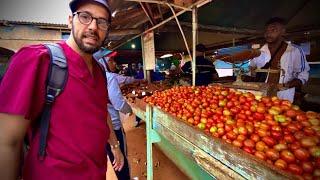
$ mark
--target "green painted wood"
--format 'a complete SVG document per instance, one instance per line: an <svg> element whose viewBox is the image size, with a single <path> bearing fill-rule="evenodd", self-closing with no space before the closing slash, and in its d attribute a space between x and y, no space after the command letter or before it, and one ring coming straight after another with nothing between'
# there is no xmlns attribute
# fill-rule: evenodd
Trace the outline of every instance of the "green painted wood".
<svg viewBox="0 0 320 180"><path fill-rule="evenodd" d="M209 180L216 179L210 175L205 171L196 163L190 158L180 151L172 144L162 136L160 134L161 140L160 142L156 144L168 158L178 166L180 170L182 170L190 179L195 180Z"/></svg>
<svg viewBox="0 0 320 180"><path fill-rule="evenodd" d="M152 133L152 108L151 106L147 106L146 109L146 125L147 143L147 180L153 180L153 161L152 144L153 141L152 136L153 138Z"/></svg>

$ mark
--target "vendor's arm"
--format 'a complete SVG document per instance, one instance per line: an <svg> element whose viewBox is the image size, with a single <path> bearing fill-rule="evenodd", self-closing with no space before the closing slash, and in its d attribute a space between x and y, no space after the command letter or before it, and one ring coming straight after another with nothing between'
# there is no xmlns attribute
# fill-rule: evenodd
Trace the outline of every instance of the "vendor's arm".
<svg viewBox="0 0 320 180"><path fill-rule="evenodd" d="M140 80L134 78L134 77L129 76L125 76L114 73L113 73L117 80L119 84L131 84L138 81Z"/></svg>
<svg viewBox="0 0 320 180"><path fill-rule="evenodd" d="M123 96L120 89L116 74L112 73L107 73L108 85L108 90L110 102L116 110L120 111L125 114L130 113L128 114L132 113L132 110L130 106L126 101Z"/></svg>
<svg viewBox="0 0 320 180"><path fill-rule="evenodd" d="M300 48L296 48L294 53L292 61L293 63L293 71L294 79L290 81L287 83L286 84L287 87L294 87L299 88L308 81L309 76L309 72L310 68L305 56L303 52Z"/></svg>

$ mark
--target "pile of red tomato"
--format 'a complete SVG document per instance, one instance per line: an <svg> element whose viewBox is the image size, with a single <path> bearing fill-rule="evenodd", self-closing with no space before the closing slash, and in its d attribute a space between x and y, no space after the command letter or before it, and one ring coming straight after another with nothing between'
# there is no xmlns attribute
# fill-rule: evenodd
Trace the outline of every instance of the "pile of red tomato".
<svg viewBox="0 0 320 180"><path fill-rule="evenodd" d="M262 97L256 96L251 93L244 93L231 89L218 86L202 86L198 87L184 86L169 89L161 92L157 92L151 96L143 99L148 103L156 106L176 117L193 125L215 137L220 138L229 143L273 165L278 168L295 174L301 176L306 179L320 178L320 114L313 112L303 112L296 106L285 100L281 100L276 97Z"/></svg>

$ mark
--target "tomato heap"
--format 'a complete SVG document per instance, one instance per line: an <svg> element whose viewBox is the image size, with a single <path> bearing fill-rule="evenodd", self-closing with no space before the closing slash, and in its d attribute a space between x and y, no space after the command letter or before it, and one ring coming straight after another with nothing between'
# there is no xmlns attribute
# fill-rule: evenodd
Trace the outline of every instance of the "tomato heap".
<svg viewBox="0 0 320 180"><path fill-rule="evenodd" d="M279 168L301 176L306 179L320 178L320 114L313 112L302 112L299 107L286 100L281 100L276 97L267 97L255 96L251 93L244 93L232 89L219 86L201 86L197 87L185 86L176 87L160 92L156 92L151 96L144 99L147 103L156 106L176 117L191 124L217 138L221 138L226 142L240 148L246 152Z"/></svg>

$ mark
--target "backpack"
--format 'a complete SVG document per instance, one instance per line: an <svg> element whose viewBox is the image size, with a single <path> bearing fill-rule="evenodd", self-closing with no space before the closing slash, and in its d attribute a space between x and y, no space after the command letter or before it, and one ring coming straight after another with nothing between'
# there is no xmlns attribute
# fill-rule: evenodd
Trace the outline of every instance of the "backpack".
<svg viewBox="0 0 320 180"><path fill-rule="evenodd" d="M46 82L46 86L45 105L43 109L37 125L39 126L40 138L38 156L39 159L42 160L45 158L45 153L47 142L47 136L49 128L50 119L51 111L52 106L57 96L63 91L67 81L68 75L67 61L63 51L60 45L55 43L50 43L44 45L48 50L50 58L50 62L49 69ZM27 137L25 137L24 146L25 155L29 149L30 144ZM32 138L33 134L32 132Z"/></svg>

